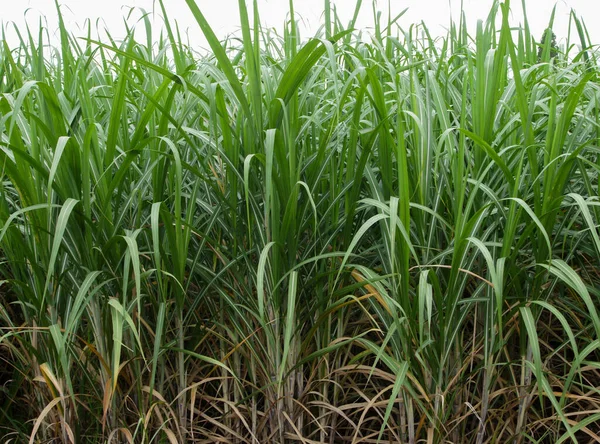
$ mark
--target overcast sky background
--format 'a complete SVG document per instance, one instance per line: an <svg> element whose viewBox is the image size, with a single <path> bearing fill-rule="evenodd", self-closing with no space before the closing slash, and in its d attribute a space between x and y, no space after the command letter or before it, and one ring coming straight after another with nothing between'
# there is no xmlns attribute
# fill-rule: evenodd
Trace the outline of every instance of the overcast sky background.
<svg viewBox="0 0 600 444"><path fill-rule="evenodd" d="M100 20L100 27L109 29L112 35L120 39L124 34L123 17L130 13L130 7L142 8L149 12L156 11L154 21L157 27L161 22L159 4L154 5L154 0L59 0L67 24L75 35L84 35L81 27L87 19ZM566 40L571 8L586 22L593 43L600 43L600 28L597 24L600 13L600 0L526 0L527 13L532 31L538 40L548 24L553 6L557 6L554 30L561 44ZM461 5L461 0L391 0L392 13L396 14L408 7L408 12L398 21L404 28L423 19L434 35L444 35L451 15L458 21ZM15 38L10 23L14 22L21 30L26 20L34 30L43 16L51 33L55 33L57 26L57 17L54 0L1 0L0 19L8 30L9 41ZM223 37L239 30L238 0L195 0L219 37ZM302 37L307 39L323 22L323 0L295 0L295 9L303 27ZM165 0L171 20L177 20L182 30L189 29L190 43L205 47L205 42L184 0ZM288 11L288 0L258 0L262 24L281 30ZM462 0L470 29L474 29L477 19L485 19L493 0ZM348 22L354 10L356 0L331 0L335 5L344 23ZM367 29L372 23L372 0L363 0L362 12L357 25ZM522 22L521 0L512 0L512 17L511 24L515 26ZM141 15L141 10L135 8L128 23L134 24ZM378 0L378 9L387 11L388 0ZM571 36L578 42L574 28ZM253 0L246 0L250 5Z"/></svg>

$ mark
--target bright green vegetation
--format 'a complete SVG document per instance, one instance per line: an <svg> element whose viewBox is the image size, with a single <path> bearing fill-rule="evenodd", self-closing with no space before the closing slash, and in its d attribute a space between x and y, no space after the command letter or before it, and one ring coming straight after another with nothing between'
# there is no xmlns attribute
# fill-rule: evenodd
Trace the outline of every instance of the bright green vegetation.
<svg viewBox="0 0 600 444"><path fill-rule="evenodd" d="M317 39L300 42L292 7L283 37L263 28L240 0L241 37L219 44L194 0L186 0L213 51L203 56L181 42L177 28L168 25L165 39L144 22L147 42L77 39L60 26L60 48L48 49L46 36L21 29L21 45L0 48L0 434L3 442L30 442L309 443L427 442L432 443L590 442L600 437L600 250L598 182L600 167L600 70L583 24L573 15L572 28L579 41L552 47L551 24L541 47L526 25L510 32L508 2L495 5L488 19L469 35L462 20L436 41L423 26L400 30L393 20L377 23L372 37L348 30L325 0L325 25Z"/></svg>

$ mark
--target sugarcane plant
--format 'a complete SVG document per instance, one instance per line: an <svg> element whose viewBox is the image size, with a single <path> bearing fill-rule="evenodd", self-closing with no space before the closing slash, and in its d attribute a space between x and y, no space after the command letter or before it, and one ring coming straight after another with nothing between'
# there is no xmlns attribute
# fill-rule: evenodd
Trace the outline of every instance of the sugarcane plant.
<svg viewBox="0 0 600 444"><path fill-rule="evenodd" d="M356 29L363 2L357 0L350 23L343 23L333 2L324 0L323 26L310 39L302 36L292 0L282 33L262 25L257 1L239 0L240 33L220 41L195 0L185 0L208 44L208 52L185 42L164 1L158 1L165 25L157 31L146 12L123 39L93 37L91 23L83 35L69 33L59 11L58 43L49 29L16 28L19 41L12 46L3 35L0 52L0 434L3 442L253 443L463 443L590 442L600 439L599 195L600 99L598 57L584 24L574 12L569 17L578 45L558 30L562 50L555 41L552 13L544 36L536 42L525 16L521 27L511 22L510 1L494 2L488 17L469 30L464 13L438 38L423 24L405 26L402 17L374 13L371 32Z"/></svg>

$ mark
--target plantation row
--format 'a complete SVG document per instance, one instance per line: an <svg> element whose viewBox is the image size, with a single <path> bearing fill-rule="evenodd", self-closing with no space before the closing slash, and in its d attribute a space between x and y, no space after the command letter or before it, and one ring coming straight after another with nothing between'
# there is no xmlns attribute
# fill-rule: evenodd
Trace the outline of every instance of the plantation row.
<svg viewBox="0 0 600 444"><path fill-rule="evenodd" d="M283 36L261 26L258 11L239 0L241 31L237 37L219 43L194 0L186 0L212 49L208 56L183 43L178 30L166 20L164 36L143 19L146 41L136 41L132 32L122 41L77 38L60 25L60 48L49 47L46 31L20 30L20 45L0 48L0 432L1 442L270 443L426 443L593 442L600 441L600 254L598 174L600 167L600 70L583 23L571 15L574 42L559 35L557 47L550 26L542 38L509 21L509 2L495 3L488 19L469 34L463 18L437 39L422 25L401 29L394 18L384 21L376 14L372 36L353 29L362 2L358 1L352 22L342 24L329 0L325 0L324 25L315 39L300 38L292 4Z"/></svg>

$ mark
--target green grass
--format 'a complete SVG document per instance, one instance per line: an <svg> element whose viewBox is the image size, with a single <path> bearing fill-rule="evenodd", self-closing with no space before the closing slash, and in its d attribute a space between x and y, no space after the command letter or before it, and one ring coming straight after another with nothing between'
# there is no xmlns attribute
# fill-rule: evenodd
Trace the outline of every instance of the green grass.
<svg viewBox="0 0 600 444"><path fill-rule="evenodd" d="M431 443L593 442L600 435L600 254L598 174L600 170L600 69L584 25L573 13L570 24L578 36L556 52L549 39L531 35L528 25L511 27L508 1L497 4L470 35L463 16L444 37L434 38L422 24L405 29L376 15L372 37L353 29L355 22L341 23L331 1L325 0L324 28L313 40L300 38L291 2L283 36L261 27L258 11L240 0L241 34L220 43L194 0L186 0L212 51L207 56L184 44L173 23L160 35L144 20L147 41L79 38L60 25L60 48L49 48L47 33L20 29L20 45L0 47L0 435L3 442L312 443L426 442Z"/></svg>

